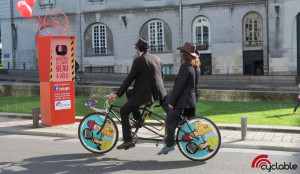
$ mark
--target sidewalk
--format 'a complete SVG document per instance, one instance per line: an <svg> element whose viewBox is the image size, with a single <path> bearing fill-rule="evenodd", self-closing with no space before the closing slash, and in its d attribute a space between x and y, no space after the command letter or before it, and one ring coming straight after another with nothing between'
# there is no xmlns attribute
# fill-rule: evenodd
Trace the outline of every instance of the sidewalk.
<svg viewBox="0 0 300 174"><path fill-rule="evenodd" d="M249 149L268 150L285 151L300 152L300 128L296 127L284 127L262 126L248 126L247 135L245 141L241 141L241 133L239 125L217 124L220 129L222 139L222 143L221 147L226 148L242 148ZM81 120L81 117L76 117L77 122L73 124L54 126L50 127L45 125L39 124L39 128L32 128L33 123L32 119L27 119L31 117L30 114L20 114L0 113L0 133L8 133L15 134L32 135L45 136L60 137L77 138L79 121ZM145 129L140 129L138 135L140 139L139 142L162 143L158 136ZM122 140L122 132L121 125L117 124L119 131L119 140ZM21 118L28 118L26 119L19 119Z"/></svg>

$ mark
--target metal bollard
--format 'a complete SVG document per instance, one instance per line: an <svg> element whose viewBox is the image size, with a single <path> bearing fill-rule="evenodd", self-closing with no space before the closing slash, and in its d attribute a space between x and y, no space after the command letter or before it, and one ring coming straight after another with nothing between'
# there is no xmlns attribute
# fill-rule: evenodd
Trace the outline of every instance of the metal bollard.
<svg viewBox="0 0 300 174"><path fill-rule="evenodd" d="M40 107L33 107L32 110L33 125L33 128L38 128L39 126L39 121Z"/></svg>
<svg viewBox="0 0 300 174"><path fill-rule="evenodd" d="M247 130L247 121L248 117L246 116L242 116L241 119L241 137L244 142L246 136Z"/></svg>

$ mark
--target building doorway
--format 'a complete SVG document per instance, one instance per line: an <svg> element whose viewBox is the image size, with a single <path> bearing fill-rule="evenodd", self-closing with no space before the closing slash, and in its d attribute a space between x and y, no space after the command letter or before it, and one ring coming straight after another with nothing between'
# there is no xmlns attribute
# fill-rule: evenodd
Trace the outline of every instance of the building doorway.
<svg viewBox="0 0 300 174"><path fill-rule="evenodd" d="M201 64L200 67L201 71L201 75L211 75L212 73L212 64L211 55L210 53L208 54L200 54L200 60Z"/></svg>
<svg viewBox="0 0 300 174"><path fill-rule="evenodd" d="M264 75L263 70L264 65L263 64L263 50L258 50L254 51L244 51L243 54L243 58L244 70L243 74L246 75Z"/></svg>

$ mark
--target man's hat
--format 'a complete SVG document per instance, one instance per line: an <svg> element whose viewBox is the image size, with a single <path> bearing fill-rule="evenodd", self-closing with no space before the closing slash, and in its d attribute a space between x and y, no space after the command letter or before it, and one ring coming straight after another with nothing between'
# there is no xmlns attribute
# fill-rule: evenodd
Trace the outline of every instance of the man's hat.
<svg viewBox="0 0 300 174"><path fill-rule="evenodd" d="M146 39L142 38L141 37L135 45L140 48L144 48L147 49L148 47L148 41Z"/></svg>
<svg viewBox="0 0 300 174"><path fill-rule="evenodd" d="M199 57L199 54L197 50L196 49L196 45L192 44L188 42L186 42L183 47L178 47L177 50L179 50L184 51L188 53L194 57Z"/></svg>

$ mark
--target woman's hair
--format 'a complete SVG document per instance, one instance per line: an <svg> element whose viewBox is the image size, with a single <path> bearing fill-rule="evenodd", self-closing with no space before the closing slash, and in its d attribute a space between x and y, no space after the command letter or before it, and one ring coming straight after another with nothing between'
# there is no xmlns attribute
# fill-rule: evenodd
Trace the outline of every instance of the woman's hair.
<svg viewBox="0 0 300 174"><path fill-rule="evenodd" d="M181 62L187 62L193 66L198 68L201 64L199 58L200 57L194 57L188 53L184 51L180 51L184 54L181 56Z"/></svg>

